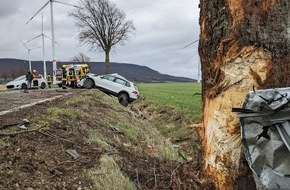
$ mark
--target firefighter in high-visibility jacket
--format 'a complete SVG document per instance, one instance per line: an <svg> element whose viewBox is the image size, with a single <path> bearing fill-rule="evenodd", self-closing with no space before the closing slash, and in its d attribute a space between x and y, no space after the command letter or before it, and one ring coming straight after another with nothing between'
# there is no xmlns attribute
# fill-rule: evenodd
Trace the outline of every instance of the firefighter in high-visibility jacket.
<svg viewBox="0 0 290 190"><path fill-rule="evenodd" d="M52 80L52 78L50 74L48 74L46 78L47 80L48 87L51 88Z"/></svg>
<svg viewBox="0 0 290 190"><path fill-rule="evenodd" d="M85 78L86 74L86 69L83 65L80 70L80 77L81 79Z"/></svg>
<svg viewBox="0 0 290 190"><path fill-rule="evenodd" d="M75 87L77 88L79 86L77 85L80 79L80 77L77 73L75 76Z"/></svg>
<svg viewBox="0 0 290 190"><path fill-rule="evenodd" d="M32 73L33 77L33 84L34 88L38 88L38 77L39 75L37 71L35 70L34 69Z"/></svg>
<svg viewBox="0 0 290 190"><path fill-rule="evenodd" d="M75 88L75 81L76 77L75 79L75 73L74 68L70 68L69 71L70 82L70 86L73 88Z"/></svg>
<svg viewBox="0 0 290 190"><path fill-rule="evenodd" d="M62 86L65 86L67 81L67 76L66 65L63 65L62 68Z"/></svg>
<svg viewBox="0 0 290 190"><path fill-rule="evenodd" d="M86 73L87 75L90 71L88 67L89 66L84 67L86 68Z"/></svg>

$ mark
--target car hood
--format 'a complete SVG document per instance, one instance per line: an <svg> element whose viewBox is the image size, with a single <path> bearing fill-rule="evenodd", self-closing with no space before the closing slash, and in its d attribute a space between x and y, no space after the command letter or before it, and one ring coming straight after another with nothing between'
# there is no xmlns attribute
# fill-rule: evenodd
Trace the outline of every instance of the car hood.
<svg viewBox="0 0 290 190"><path fill-rule="evenodd" d="M19 80L17 81L11 81L6 84L6 86L12 85L16 85L14 86L19 85L25 82L24 80Z"/></svg>

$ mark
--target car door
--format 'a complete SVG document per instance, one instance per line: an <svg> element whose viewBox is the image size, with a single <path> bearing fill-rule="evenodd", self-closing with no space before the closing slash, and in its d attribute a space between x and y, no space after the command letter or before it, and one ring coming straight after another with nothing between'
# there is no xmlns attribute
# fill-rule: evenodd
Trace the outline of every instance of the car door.
<svg viewBox="0 0 290 190"><path fill-rule="evenodd" d="M107 91L114 92L114 82L113 82L115 79L115 77L111 75L103 75L105 76L101 76L98 80L95 81L96 85L97 86L101 88L102 88Z"/></svg>
<svg viewBox="0 0 290 190"><path fill-rule="evenodd" d="M129 87L126 86L127 83L128 82L123 79L117 77L116 76L114 80L113 83L114 81L113 87L115 92L118 93L121 91L126 91L128 92Z"/></svg>
<svg viewBox="0 0 290 190"><path fill-rule="evenodd" d="M38 86L42 86L41 85L44 80L43 76L40 74L38 76Z"/></svg>

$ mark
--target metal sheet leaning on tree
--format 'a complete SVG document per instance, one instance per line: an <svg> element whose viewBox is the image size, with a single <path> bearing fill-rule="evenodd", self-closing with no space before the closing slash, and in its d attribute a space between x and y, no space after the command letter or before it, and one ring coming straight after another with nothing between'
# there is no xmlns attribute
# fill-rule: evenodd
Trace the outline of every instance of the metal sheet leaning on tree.
<svg viewBox="0 0 290 190"><path fill-rule="evenodd" d="M244 103L243 108L233 108L233 112L238 112L238 116L240 118L242 141L245 151L245 155L248 163L255 175L258 189L286 189L290 187L290 109L290 88L278 88L276 89L268 89L253 91L249 92Z"/></svg>

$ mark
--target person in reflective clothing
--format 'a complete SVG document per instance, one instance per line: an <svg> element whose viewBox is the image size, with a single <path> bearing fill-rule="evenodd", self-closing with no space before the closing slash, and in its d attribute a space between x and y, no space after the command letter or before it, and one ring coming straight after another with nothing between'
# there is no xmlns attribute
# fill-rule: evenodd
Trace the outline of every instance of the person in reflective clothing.
<svg viewBox="0 0 290 190"><path fill-rule="evenodd" d="M73 88L75 88L75 73L74 68L70 68L69 71L70 82L70 86Z"/></svg>
<svg viewBox="0 0 290 190"><path fill-rule="evenodd" d="M62 68L62 86L65 86L67 81L67 76L66 65L63 65Z"/></svg>
<svg viewBox="0 0 290 190"><path fill-rule="evenodd" d="M37 71L35 70L34 69L32 74L33 76L33 86L36 88L38 88L38 77L39 75Z"/></svg>
<svg viewBox="0 0 290 190"><path fill-rule="evenodd" d="M52 78L50 74L48 74L46 78L47 80L48 87L51 88L52 80Z"/></svg>
<svg viewBox="0 0 290 190"><path fill-rule="evenodd" d="M86 68L82 66L80 70L80 77L81 79L85 78L86 74Z"/></svg>

